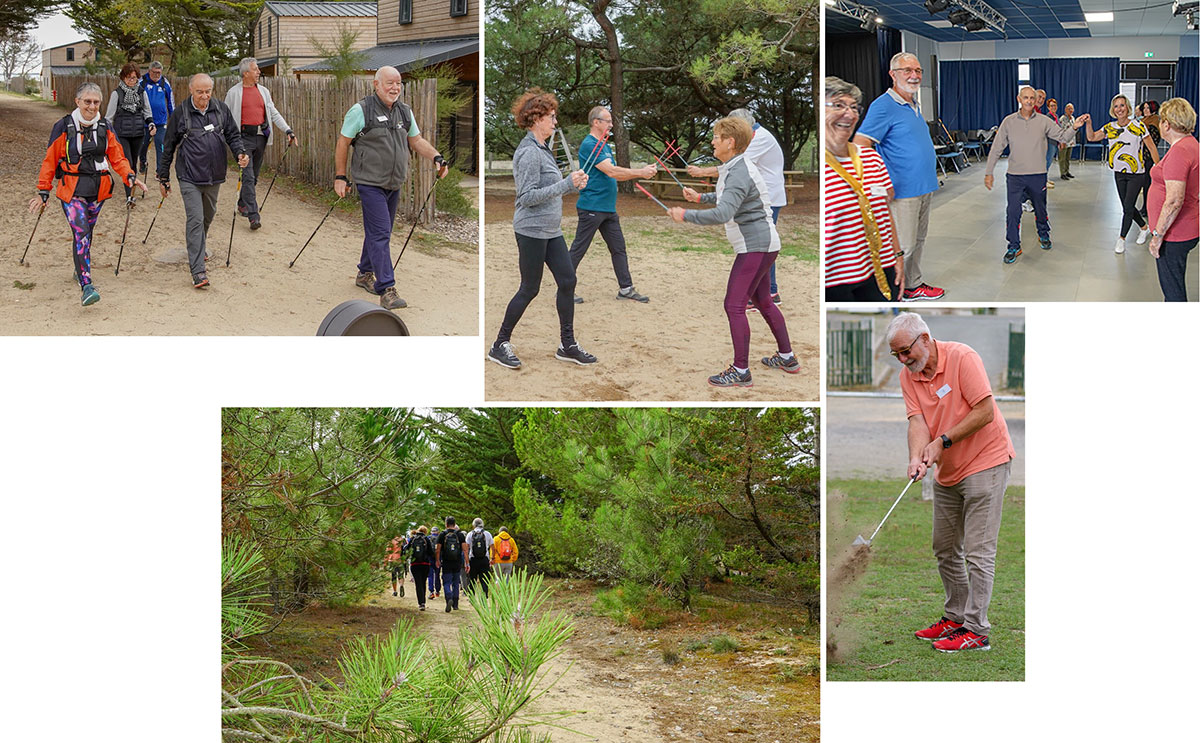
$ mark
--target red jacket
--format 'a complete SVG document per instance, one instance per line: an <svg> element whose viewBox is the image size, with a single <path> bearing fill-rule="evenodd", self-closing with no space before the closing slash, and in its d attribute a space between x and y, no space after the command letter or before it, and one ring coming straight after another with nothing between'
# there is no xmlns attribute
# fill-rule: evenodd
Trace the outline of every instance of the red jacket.
<svg viewBox="0 0 1200 743"><path fill-rule="evenodd" d="M61 173L55 195L64 202L70 201L73 197L78 179L78 170L81 163L71 164L67 162L67 133L65 118L56 124L54 131L59 133L52 140L48 148L39 173L38 191L47 191L51 189L57 170ZM107 132L107 145L105 154L111 171L115 172L125 181L133 172L113 131L110 127ZM99 185L97 202L111 198L113 185L111 178L101 176Z"/></svg>

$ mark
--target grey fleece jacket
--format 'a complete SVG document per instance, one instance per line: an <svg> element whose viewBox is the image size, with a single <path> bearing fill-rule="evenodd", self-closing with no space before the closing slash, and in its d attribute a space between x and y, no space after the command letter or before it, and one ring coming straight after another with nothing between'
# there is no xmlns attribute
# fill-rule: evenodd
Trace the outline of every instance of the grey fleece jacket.
<svg viewBox="0 0 1200 743"><path fill-rule="evenodd" d="M516 148L513 158L513 173L516 186L516 197L513 225L514 232L521 235L541 239L547 239L562 236L562 195L576 190L569 176L565 178L561 175L553 154L548 147L537 140L533 133L529 132Z"/></svg>
<svg viewBox="0 0 1200 743"><path fill-rule="evenodd" d="M1046 162L1047 142L1051 139L1064 143L1072 143L1075 138L1075 130L1070 122L1062 126L1049 117L1035 111L1029 119L1025 119L1019 111L1005 117L998 129L991 146L984 175L992 175L1001 154L1007 145L1009 149L1008 175L1024 175L1045 174L1047 170Z"/></svg>
<svg viewBox="0 0 1200 743"><path fill-rule="evenodd" d="M701 203L717 203L716 208L709 210L687 210L684 215L685 221L703 225L725 224L726 234L736 253L759 252L775 252L780 250L780 239L773 222L768 188L760 172L742 153L718 167L719 176L715 192L701 195Z"/></svg>

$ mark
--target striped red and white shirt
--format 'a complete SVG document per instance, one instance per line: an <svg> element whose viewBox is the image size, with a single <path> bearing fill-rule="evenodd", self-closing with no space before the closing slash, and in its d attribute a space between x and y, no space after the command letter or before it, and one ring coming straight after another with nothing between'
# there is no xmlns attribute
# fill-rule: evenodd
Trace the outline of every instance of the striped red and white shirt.
<svg viewBox="0 0 1200 743"><path fill-rule="evenodd" d="M873 268L862 216L854 189L827 164L824 168L825 212L825 286L835 286L858 283L873 277ZM880 258L884 268L895 266L896 260L892 240L892 231L887 192L893 186L882 158L873 148L859 148L863 169L863 184L880 231L882 247ZM839 163L853 176L854 168L851 157L838 158Z"/></svg>

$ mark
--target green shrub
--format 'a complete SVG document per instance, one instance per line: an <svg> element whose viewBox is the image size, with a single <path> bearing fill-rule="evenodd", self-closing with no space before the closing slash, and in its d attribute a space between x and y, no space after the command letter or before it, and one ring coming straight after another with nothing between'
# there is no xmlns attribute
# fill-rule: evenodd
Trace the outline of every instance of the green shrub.
<svg viewBox="0 0 1200 743"><path fill-rule="evenodd" d="M725 653L736 652L740 649L737 641L725 634L721 634L711 638L710 645L714 653Z"/></svg>
<svg viewBox="0 0 1200 743"><path fill-rule="evenodd" d="M610 617L619 624L638 629L657 629L666 625L671 619L672 602L660 592L632 582L624 582L614 589L598 592L592 609L598 615Z"/></svg>
<svg viewBox="0 0 1200 743"><path fill-rule="evenodd" d="M436 205L438 211L465 218L477 218L477 212L470 198L463 191L460 185L464 175L461 170L451 167L444 178L438 180L435 185ZM417 197L424 198L424 194Z"/></svg>
<svg viewBox="0 0 1200 743"><path fill-rule="evenodd" d="M662 659L665 664L669 666L677 665L680 661L680 656L674 649L666 649L662 651Z"/></svg>

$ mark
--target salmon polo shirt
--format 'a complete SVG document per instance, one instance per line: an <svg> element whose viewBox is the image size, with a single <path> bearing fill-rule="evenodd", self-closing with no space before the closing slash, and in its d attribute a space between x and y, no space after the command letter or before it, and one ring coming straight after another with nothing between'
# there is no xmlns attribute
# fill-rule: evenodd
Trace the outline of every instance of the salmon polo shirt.
<svg viewBox="0 0 1200 743"><path fill-rule="evenodd" d="M908 419L920 413L926 422L934 441L965 417L973 406L993 394L980 356L968 345L947 341L934 341L938 356L937 369L931 381L904 370L901 374L901 385ZM994 416L990 423L966 438L952 441L952 446L944 450L937 465L935 478L938 484L948 487L958 484L966 477L1007 462L1016 456L1005 421L994 399L992 403Z"/></svg>

